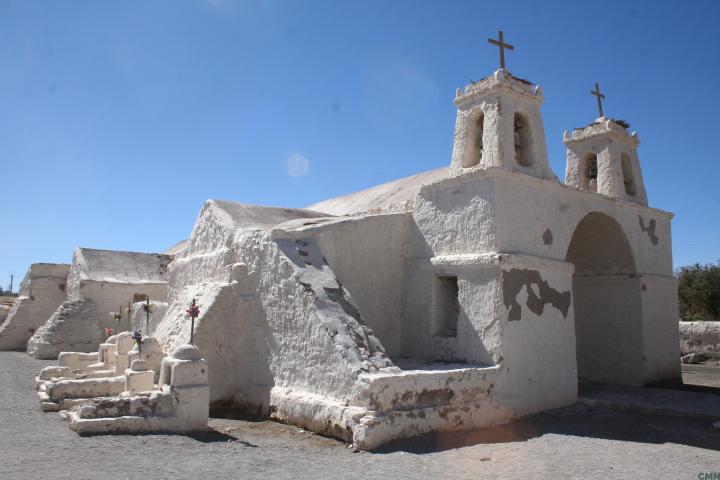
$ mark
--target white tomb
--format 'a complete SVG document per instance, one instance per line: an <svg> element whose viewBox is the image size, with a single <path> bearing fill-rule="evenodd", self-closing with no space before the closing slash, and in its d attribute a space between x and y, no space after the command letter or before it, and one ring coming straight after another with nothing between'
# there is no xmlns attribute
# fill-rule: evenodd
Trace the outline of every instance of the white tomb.
<svg viewBox="0 0 720 480"><path fill-rule="evenodd" d="M132 366L125 373L126 391L117 396L93 399L80 405L75 406L63 415L67 420L71 429L81 434L96 433L141 432L185 432L202 431L207 429L209 410L208 366L196 347L186 345L178 348L162 361L160 383L156 390L152 383L153 372L148 370L144 360L134 360Z"/></svg>

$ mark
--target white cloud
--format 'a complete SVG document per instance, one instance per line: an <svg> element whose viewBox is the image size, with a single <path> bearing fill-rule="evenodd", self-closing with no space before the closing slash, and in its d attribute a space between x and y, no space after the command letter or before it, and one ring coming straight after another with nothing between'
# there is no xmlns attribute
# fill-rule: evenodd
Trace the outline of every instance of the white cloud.
<svg viewBox="0 0 720 480"><path fill-rule="evenodd" d="M310 163L309 159L302 155L298 153L293 153L287 158L286 163L286 173L291 177L295 178L304 176L309 173Z"/></svg>

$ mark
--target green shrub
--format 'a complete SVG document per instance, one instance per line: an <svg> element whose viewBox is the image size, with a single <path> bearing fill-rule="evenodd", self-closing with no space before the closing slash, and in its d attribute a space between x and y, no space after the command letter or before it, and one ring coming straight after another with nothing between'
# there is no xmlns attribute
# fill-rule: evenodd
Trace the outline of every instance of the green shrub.
<svg viewBox="0 0 720 480"><path fill-rule="evenodd" d="M720 260L715 264L702 265L698 264L682 267L676 272L679 282L678 288L679 308L680 317L685 321L708 320L714 320L720 318Z"/></svg>

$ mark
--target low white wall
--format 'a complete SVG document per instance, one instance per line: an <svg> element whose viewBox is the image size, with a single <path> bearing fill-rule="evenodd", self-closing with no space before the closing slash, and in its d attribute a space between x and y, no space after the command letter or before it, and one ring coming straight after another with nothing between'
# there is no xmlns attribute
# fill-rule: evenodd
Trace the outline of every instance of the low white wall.
<svg viewBox="0 0 720 480"><path fill-rule="evenodd" d="M681 322L679 322L680 344L680 354L685 355L692 353L698 353L706 355L713 358L720 358L720 321Z"/></svg>
<svg viewBox="0 0 720 480"><path fill-rule="evenodd" d="M22 350L26 344L28 339L34 332L28 331L32 328L32 323L30 319L31 302L30 297L22 295L15 299L11 308L5 321L0 327L0 350Z"/></svg>

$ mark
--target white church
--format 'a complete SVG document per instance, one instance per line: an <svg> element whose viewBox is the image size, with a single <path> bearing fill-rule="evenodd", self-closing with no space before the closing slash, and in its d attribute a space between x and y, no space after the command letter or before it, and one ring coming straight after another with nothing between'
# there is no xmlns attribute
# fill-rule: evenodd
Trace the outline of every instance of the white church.
<svg viewBox="0 0 720 480"><path fill-rule="evenodd" d="M501 69L455 93L457 111L451 165L300 209L270 208L209 199L204 205L187 242L166 266L167 291L162 316L149 332L167 353L189 342L191 324L184 313L194 298L200 307L193 340L207 362L210 405L248 411L330 435L369 450L391 440L431 432L469 429L497 424L523 415L575 403L582 381L641 386L680 381L676 282L672 270L671 213L649 207L637 150L640 140L625 122L602 116L600 90L596 87L601 116L585 127L563 134L568 156L564 183L550 171L540 107L544 96L540 86L511 75L501 58ZM500 52L509 47L499 38ZM113 279L104 277L109 290Z"/></svg>

